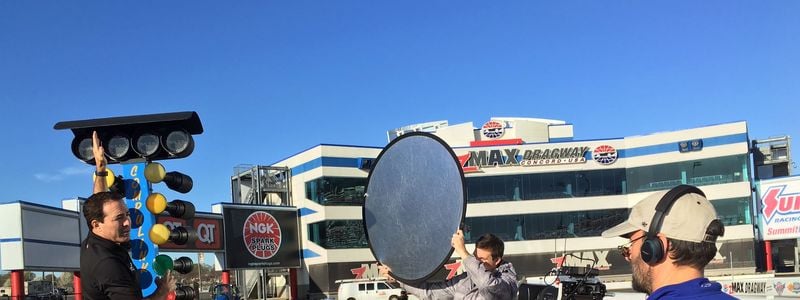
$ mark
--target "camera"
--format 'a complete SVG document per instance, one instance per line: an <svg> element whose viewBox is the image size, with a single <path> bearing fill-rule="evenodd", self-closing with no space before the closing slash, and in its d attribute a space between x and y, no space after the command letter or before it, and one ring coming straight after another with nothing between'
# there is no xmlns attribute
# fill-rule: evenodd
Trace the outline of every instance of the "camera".
<svg viewBox="0 0 800 300"><path fill-rule="evenodd" d="M547 275L539 282L527 282L520 285L519 290L518 299L523 300L602 300L606 294L606 286L596 277L599 273L598 269L579 267L564 267L552 270L548 275L555 275L555 279L548 283Z"/></svg>

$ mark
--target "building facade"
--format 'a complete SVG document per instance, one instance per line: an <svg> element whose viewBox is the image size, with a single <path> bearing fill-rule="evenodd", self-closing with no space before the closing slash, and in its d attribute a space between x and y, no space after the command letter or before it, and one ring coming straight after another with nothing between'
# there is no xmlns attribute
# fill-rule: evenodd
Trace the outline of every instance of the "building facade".
<svg viewBox="0 0 800 300"><path fill-rule="evenodd" d="M452 148L458 157L466 176L467 196L466 224L471 229L465 236L469 243L484 233L494 233L506 241L505 259L513 262L520 277L542 277L567 253L565 265L594 265L603 277L630 274L630 267L615 248L626 241L620 238L607 239L600 237L602 231L624 220L630 207L650 194L682 184L698 185L713 203L726 229L726 235L718 241L719 252L708 268L709 273L754 273L755 267L750 155L747 122L737 122L630 137L589 140L573 140L573 125L557 120L518 118L494 118L477 128L471 123L448 125L446 121L408 126L388 132L389 140L410 131L429 131L444 139ZM370 166L383 148L337 145L317 145L273 165L291 168L293 202L301 211L303 268L299 276L300 292L336 294L335 280L377 276L377 268L367 244L361 219L361 209ZM459 272L460 262L452 260L433 279L444 279Z"/></svg>

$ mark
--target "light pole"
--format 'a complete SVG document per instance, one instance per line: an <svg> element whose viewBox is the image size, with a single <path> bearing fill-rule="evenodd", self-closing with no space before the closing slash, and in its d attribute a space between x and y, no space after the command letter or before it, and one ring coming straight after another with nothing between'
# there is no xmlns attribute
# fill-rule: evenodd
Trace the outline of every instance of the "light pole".
<svg viewBox="0 0 800 300"><path fill-rule="evenodd" d="M202 252L198 252L198 294L201 290L202 292L202 278L201 274L204 258L204 253Z"/></svg>

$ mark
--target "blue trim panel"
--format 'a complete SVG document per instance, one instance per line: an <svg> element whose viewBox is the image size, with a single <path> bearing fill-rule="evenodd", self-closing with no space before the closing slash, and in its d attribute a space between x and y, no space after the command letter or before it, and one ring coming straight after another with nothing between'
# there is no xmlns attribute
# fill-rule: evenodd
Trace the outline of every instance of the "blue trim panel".
<svg viewBox="0 0 800 300"><path fill-rule="evenodd" d="M550 143L554 143L567 142L574 141L574 139L570 137L571 138L550 138L549 141Z"/></svg>
<svg viewBox="0 0 800 300"><path fill-rule="evenodd" d="M15 242L19 242L23 240L20 238L3 238L5 239L0 239L0 243Z"/></svg>
<svg viewBox="0 0 800 300"><path fill-rule="evenodd" d="M358 168L359 166L358 162L359 158L351 158L329 157L322 157L322 165L329 167L353 167Z"/></svg>
<svg viewBox="0 0 800 300"><path fill-rule="evenodd" d="M300 212L300 216L302 217L316 213L317 211L304 207L299 210Z"/></svg>
<svg viewBox="0 0 800 300"><path fill-rule="evenodd" d="M306 258L310 258L318 257L322 256L318 254L309 249L303 249L302 253L302 257L305 259Z"/></svg>
<svg viewBox="0 0 800 300"><path fill-rule="evenodd" d="M295 176L314 169L320 167L347 167L358 168L359 166L358 162L359 158L326 157L320 157L299 165L291 169L292 175Z"/></svg>
<svg viewBox="0 0 800 300"><path fill-rule="evenodd" d="M626 149L618 151L618 157L632 157L656 154L662 153L677 152L678 150L678 145L677 141L672 143L663 144ZM703 138L703 146L708 147L739 143L741 142L748 143L746 132L741 134L737 134L707 138Z"/></svg>

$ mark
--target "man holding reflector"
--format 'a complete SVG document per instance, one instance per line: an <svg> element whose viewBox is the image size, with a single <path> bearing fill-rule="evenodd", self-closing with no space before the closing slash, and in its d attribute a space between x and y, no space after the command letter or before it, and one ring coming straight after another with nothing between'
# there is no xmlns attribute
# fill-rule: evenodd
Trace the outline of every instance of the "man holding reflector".
<svg viewBox="0 0 800 300"><path fill-rule="evenodd" d="M502 240L491 234L479 237L473 256L466 249L463 234L458 228L463 223L466 209L465 188L463 171L456 155L446 143L435 135L419 132L405 134L391 141L378 156L370 171L362 214L366 236L372 253L382 265L380 269L381 274L401 282L410 293L425 299L513 299L517 294L516 274L511 264L502 260L504 248ZM426 283L450 259L454 250L461 259L466 272L445 282Z"/></svg>
<svg viewBox="0 0 800 300"><path fill-rule="evenodd" d="M517 293L516 273L511 263L502 259L504 248L503 241L493 234L485 234L477 239L475 251L470 255L465 246L463 232L459 229L452 237L451 242L456 253L461 257L465 272L446 281L430 283L422 283L414 285L401 283L401 287L411 294L424 299L512 299L516 297ZM390 278L390 269L385 266L379 266L380 275Z"/></svg>

